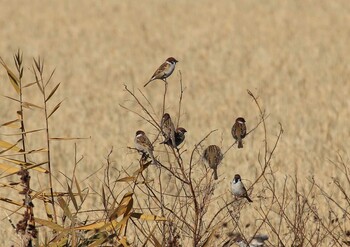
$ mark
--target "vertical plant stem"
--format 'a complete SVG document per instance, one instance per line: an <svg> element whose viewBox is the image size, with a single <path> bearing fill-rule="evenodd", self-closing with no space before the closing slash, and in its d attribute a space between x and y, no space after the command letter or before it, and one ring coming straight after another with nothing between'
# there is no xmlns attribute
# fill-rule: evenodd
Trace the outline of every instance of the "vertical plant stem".
<svg viewBox="0 0 350 247"><path fill-rule="evenodd" d="M47 82L45 85L43 78L44 65L40 58L37 60L33 59L40 77L41 86L41 90L43 95L44 105L45 123L45 127L47 146L47 161L49 173L49 179L50 191L51 201L54 217L53 219L56 224L57 222L57 215L54 200L53 184L52 179L51 159L50 136L49 127L48 112L47 99L46 90ZM50 80L52 75L51 73ZM36 77L37 79L37 74ZM38 83L39 85L39 80Z"/></svg>

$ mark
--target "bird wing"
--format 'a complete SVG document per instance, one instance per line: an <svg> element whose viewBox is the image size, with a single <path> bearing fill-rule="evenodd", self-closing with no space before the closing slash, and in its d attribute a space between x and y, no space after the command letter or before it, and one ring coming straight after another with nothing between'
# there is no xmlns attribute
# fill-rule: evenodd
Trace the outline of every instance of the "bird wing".
<svg viewBox="0 0 350 247"><path fill-rule="evenodd" d="M165 71L169 69L168 68L172 65L168 64L170 63L164 62L154 73L151 78L151 80L157 79L161 79L164 75Z"/></svg>
<svg viewBox="0 0 350 247"><path fill-rule="evenodd" d="M138 136L137 139L139 144L143 146L144 148L149 149L153 151L153 147L152 144L148 138L144 135L140 136Z"/></svg>

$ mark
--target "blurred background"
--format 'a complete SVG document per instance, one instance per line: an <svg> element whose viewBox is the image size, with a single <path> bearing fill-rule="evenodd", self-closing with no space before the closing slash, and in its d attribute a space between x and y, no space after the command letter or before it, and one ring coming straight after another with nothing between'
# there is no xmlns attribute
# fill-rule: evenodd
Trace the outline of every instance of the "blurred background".
<svg viewBox="0 0 350 247"><path fill-rule="evenodd" d="M90 139L77 141L78 156L84 156L81 166L81 179L87 178L105 163L105 158L113 145L113 159L117 167L137 165L138 155L126 147L132 146L136 130L143 129L152 140L157 134L156 130L130 111L126 111L120 105L141 111L124 89L124 84L139 96L138 88L148 97L155 110L155 117L160 121L164 86L162 81L155 81L143 88L144 84L158 67L169 56L175 57L179 62L173 74L168 80L167 111L178 120L178 103L180 90L179 71L182 75L184 94L180 123L188 132L184 148L189 150L211 130L218 129L203 145L216 144L225 150L232 143L231 128L236 117L242 116L246 119L248 130L258 123L258 110L247 93L247 88L257 96L268 117L268 135L271 142L277 137L280 122L285 130L273 161L276 172L282 179L289 174L298 174L303 179L313 176L325 183L331 183L330 178L340 176L330 160L337 160L339 153L348 163L350 146L350 48L350 6L347 1L241 1L219 0L188 1L184 0L170 1L53 1L48 4L35 0L28 2L14 0L6 3L2 0L0 12L0 55L11 68L15 68L12 56L20 48L23 52L25 67L25 81L33 82L32 59L41 56L45 61L47 78L52 70L57 69L52 81L61 85L53 100L52 107L61 100L65 100L58 112L51 119L52 137L86 137ZM240 173L247 183L254 180L260 170L256 159L263 146L263 128L259 128L245 140L245 146L243 150L232 149L228 152L218 172L223 181L218 184L218 192L228 191L230 182L235 173ZM63 179L61 173L70 173L74 162L74 140L53 143L53 154L55 177ZM0 122L11 121L15 116L16 105L3 97L0 101ZM0 69L0 94L13 96L14 92L5 72ZM41 98L35 89L28 89L27 100L41 105ZM33 127L42 124L32 110L27 116ZM27 144L32 148L40 146L39 140ZM164 149L156 143L156 150ZM7 131L1 128L0 133L4 135ZM95 183L86 179L87 185Z"/></svg>

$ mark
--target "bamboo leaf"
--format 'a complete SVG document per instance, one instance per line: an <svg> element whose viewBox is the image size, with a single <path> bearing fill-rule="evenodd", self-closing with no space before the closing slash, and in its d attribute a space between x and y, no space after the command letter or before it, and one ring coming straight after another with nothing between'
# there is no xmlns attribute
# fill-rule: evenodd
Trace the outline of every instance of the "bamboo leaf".
<svg viewBox="0 0 350 247"><path fill-rule="evenodd" d="M33 83L30 83L24 86L21 87L24 88L30 87L36 84L36 82L31 82Z"/></svg>
<svg viewBox="0 0 350 247"><path fill-rule="evenodd" d="M67 230L61 226L50 221L39 218L34 218L34 221L37 223L52 229L58 231L58 232L65 231Z"/></svg>
<svg viewBox="0 0 350 247"><path fill-rule="evenodd" d="M51 221L49 222L53 222L53 217L52 204L50 203L50 199L49 199L46 197L45 196L43 201L44 201L45 210L47 218Z"/></svg>
<svg viewBox="0 0 350 247"><path fill-rule="evenodd" d="M132 199L133 194L134 193L130 192L124 195L120 203L116 209L111 214L109 218L111 220L115 219L122 215L127 215L131 211L133 204L133 197Z"/></svg>
<svg viewBox="0 0 350 247"><path fill-rule="evenodd" d="M55 72L56 68L51 72L51 73L47 82L45 85L45 87L48 85L52 78Z"/></svg>
<svg viewBox="0 0 350 247"><path fill-rule="evenodd" d="M20 148L16 146L18 144L16 143L17 144L12 144L8 142L0 140L0 147L7 149L5 150L10 150L17 151L17 152L21 150Z"/></svg>
<svg viewBox="0 0 350 247"><path fill-rule="evenodd" d="M39 153L46 152L49 150L45 148L40 148L42 149L31 150L24 152L23 151L9 154L3 155L3 157L7 157L26 154ZM19 162L23 162L20 164L28 165L29 164L33 164L31 163L23 163L24 162L22 161ZM1 156L0 158L1 160Z"/></svg>
<svg viewBox="0 0 350 247"><path fill-rule="evenodd" d="M135 181L136 177L130 176L132 177L126 177L116 180L116 182L131 182Z"/></svg>
<svg viewBox="0 0 350 247"><path fill-rule="evenodd" d="M63 210L65 216L67 216L71 221L75 221L74 220L73 216L69 208L67 203L66 202L62 197L58 197L57 200L60 206Z"/></svg>
<svg viewBox="0 0 350 247"><path fill-rule="evenodd" d="M72 191L71 187L68 185L68 192L69 196L72 201L76 211L80 210L79 209L77 202L75 198L75 196Z"/></svg>
<svg viewBox="0 0 350 247"><path fill-rule="evenodd" d="M0 163L0 170L2 170L6 173L16 173L21 169L19 169L16 167L14 167L10 165L2 163Z"/></svg>
<svg viewBox="0 0 350 247"><path fill-rule="evenodd" d="M15 75L7 66L3 60L4 59L0 58L0 62L2 65L6 70L9 77L11 83L15 90L16 90L17 94L21 93L20 92L20 82L19 80Z"/></svg>
<svg viewBox="0 0 350 247"><path fill-rule="evenodd" d="M19 122L20 124L20 120L18 119L16 119L5 123L0 126L1 127L7 127L14 128L18 129L20 127Z"/></svg>
<svg viewBox="0 0 350 247"><path fill-rule="evenodd" d="M40 86L39 79L37 73L37 69L36 71L33 64L32 66L34 73L34 74L36 81L35 81L38 87L42 94L44 94L44 90L41 85Z"/></svg>
<svg viewBox="0 0 350 247"><path fill-rule="evenodd" d="M23 206L23 202L17 202L12 200L12 199L0 197L0 201L3 201L7 203L21 207Z"/></svg>
<svg viewBox="0 0 350 247"><path fill-rule="evenodd" d="M22 132L11 134L3 134L1 135L8 136L15 136L25 134L33 133L46 130L46 128L43 128L41 129L32 130L28 131ZM39 149L42 150L44 149Z"/></svg>
<svg viewBox="0 0 350 247"><path fill-rule="evenodd" d="M47 119L49 119L55 112L56 111L58 110L60 106L63 101L62 101L56 105L48 116Z"/></svg>
<svg viewBox="0 0 350 247"><path fill-rule="evenodd" d="M121 219L123 220L119 222L115 220L110 221L106 222L105 221L101 221L86 225L82 226L74 227L70 229L74 230L101 230L99 231L104 230L115 229L113 230L119 229L122 225L126 223L129 217L128 216Z"/></svg>
<svg viewBox="0 0 350 247"><path fill-rule="evenodd" d="M25 169L29 170L32 169L39 172L43 173L47 173L49 172L48 170L41 167L39 167L46 163L48 162L44 162L37 164L31 163L18 160L4 157L5 156L0 156L0 159L16 164L16 165L25 166L24 170ZM7 176L17 173L15 172L14 172L7 175L5 176ZM19 168L17 172L21 169Z"/></svg>
<svg viewBox="0 0 350 247"><path fill-rule="evenodd" d="M39 163L41 164L34 164L27 166L24 168L23 169L25 170L29 170L31 169L36 170L43 173L48 173L49 171L45 169L40 167L43 163ZM18 171L13 172L10 173L4 176L0 177L0 179L3 178L8 177L12 175L17 174L17 172L22 169L19 168L18 167ZM46 163L45 161L44 163Z"/></svg>
<svg viewBox="0 0 350 247"><path fill-rule="evenodd" d="M78 194L80 198L81 204L83 201L83 197L81 189L77 180L75 176L75 182L77 190L78 190Z"/></svg>
<svg viewBox="0 0 350 247"><path fill-rule="evenodd" d="M97 230L103 227L107 224L111 224L110 223L102 222L96 222L94 223L82 226L76 227L75 227L72 229L79 230Z"/></svg>
<svg viewBox="0 0 350 247"><path fill-rule="evenodd" d="M20 182L10 182L8 183L0 183L0 187L6 188L9 187L7 188L17 189L14 187L20 184Z"/></svg>
<svg viewBox="0 0 350 247"><path fill-rule="evenodd" d="M58 83L51 92L45 101L46 102L51 98L56 91L60 85L60 83Z"/></svg>
<svg viewBox="0 0 350 247"><path fill-rule="evenodd" d="M29 109L31 109L31 107L41 109L45 109L42 107L29 102L24 102L26 101L22 102L23 107Z"/></svg>

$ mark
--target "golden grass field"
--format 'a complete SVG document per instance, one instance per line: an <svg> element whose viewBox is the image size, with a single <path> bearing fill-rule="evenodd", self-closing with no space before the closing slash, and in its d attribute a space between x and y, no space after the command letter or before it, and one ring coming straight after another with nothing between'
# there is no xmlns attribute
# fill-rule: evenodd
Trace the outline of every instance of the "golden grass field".
<svg viewBox="0 0 350 247"><path fill-rule="evenodd" d="M267 120L269 138L272 142L278 136L279 122L283 125L284 132L273 160L273 165L282 183L286 175L299 175L299 185L305 181L305 190L309 186L306 178L313 176L336 198L342 197L332 182L331 177L344 179L331 162L338 159L339 153L349 165L350 135L350 47L350 6L347 1L184 1L57 1L46 4L38 0L27 2L17 0L6 3L2 1L0 9L0 56L14 69L12 57L19 47L23 52L25 64L25 79L32 80L31 66L32 58L40 56L45 59L47 73L55 67L54 83L63 82L55 97L56 103L64 99L62 106L52 119L52 136L79 137L92 137L87 140L77 141L79 156L83 155L84 159L79 166L79 177L85 186L100 188L100 181L88 178L105 163L105 157L113 145L114 151L112 157L118 167L128 167L132 162L137 166L138 154L126 148L133 145L134 132L141 128L152 138L158 133L134 114L121 108L119 104L138 109L124 89L123 83L133 90L141 89L150 100L156 110L156 117L160 120L164 86L161 81L155 81L145 88L142 87L156 69L167 57L172 56L179 60L175 72L168 80L167 111L176 117L178 109L179 85L179 71L181 71L185 89L180 124L188 130L184 148L189 150L211 130L218 129L203 145L217 144L225 150L232 143L231 126L237 116L245 116L248 129L256 125L259 119L257 109L247 92L247 88L256 95L269 116ZM260 127L245 140L245 148L241 150L233 149L229 151L218 170L220 182L215 193L230 197L229 184L234 174L240 173L246 184L255 179L260 169L256 159L263 146L263 131ZM74 141L54 142L53 163L54 176L64 182L64 177L59 173L70 174L74 160ZM0 102L1 123L13 119L15 113L10 101L2 98ZM0 70L0 94L13 96L14 92L4 70ZM0 235L13 234L4 213L0 213L1 225ZM27 99L39 104L42 99L29 89ZM0 237L0 246L9 245L11 239ZM40 146L40 139L28 144L32 148ZM33 125L37 124L34 113L28 117ZM5 190L0 190L0 196L6 194ZM36 183L37 177L32 177L32 183ZM100 207L98 202L91 206ZM0 134L7 132L0 128Z"/></svg>

